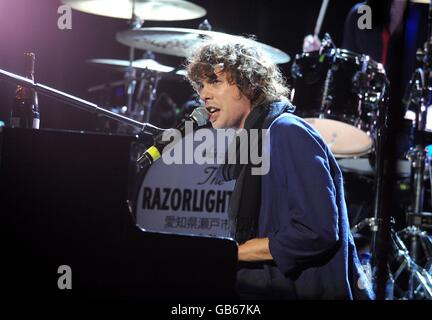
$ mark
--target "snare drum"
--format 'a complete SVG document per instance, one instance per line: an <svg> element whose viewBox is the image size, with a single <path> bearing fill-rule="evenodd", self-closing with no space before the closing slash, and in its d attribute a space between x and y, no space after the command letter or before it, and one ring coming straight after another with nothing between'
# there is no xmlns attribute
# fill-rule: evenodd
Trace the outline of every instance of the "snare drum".
<svg viewBox="0 0 432 320"><path fill-rule="evenodd" d="M365 55L361 55L342 49L332 49L330 53L321 55L317 52L304 53L297 55L292 67L292 75L294 80L292 101L296 107L296 113L316 128L323 137L336 157L356 157L370 153L373 148L373 139L378 108L383 99L387 83L384 69L382 65L370 59Z"/></svg>

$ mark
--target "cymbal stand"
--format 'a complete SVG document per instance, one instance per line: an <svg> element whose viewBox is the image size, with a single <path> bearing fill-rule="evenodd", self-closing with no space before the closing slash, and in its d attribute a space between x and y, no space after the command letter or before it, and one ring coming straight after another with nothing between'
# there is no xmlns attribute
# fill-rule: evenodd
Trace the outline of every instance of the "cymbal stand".
<svg viewBox="0 0 432 320"><path fill-rule="evenodd" d="M422 228L421 219L424 215L423 209L425 165L429 160L426 156L426 147L424 139L424 131L426 130L427 104L430 103L432 79L432 0L429 6L429 26L428 39L424 46L424 50L418 53L418 57L422 60L423 66L415 71L409 85L409 98L407 107L414 106L416 118L414 123L415 145L408 153L408 158L411 164L413 195L413 204L410 212L407 213L407 227L393 235L393 244L397 244L395 248L397 258L403 261L399 269L404 269L407 265L409 273L407 297L404 297L410 299L425 298L432 299L432 287L431 274L420 266L420 250L422 249L427 262L426 266L431 263L432 257L432 238ZM409 249L405 248L401 239L405 239L409 244Z"/></svg>
<svg viewBox="0 0 432 320"><path fill-rule="evenodd" d="M131 46L129 49L129 65L125 73L124 77L127 84L126 90L127 98L127 111L128 115L132 117L137 113L135 109L134 98L134 94L136 86L136 71L133 67L133 63L135 54L135 48ZM131 18L128 24L131 30L139 29L142 26L143 22L135 13L135 4L136 0L132 0L132 13ZM140 119L134 119L139 120Z"/></svg>
<svg viewBox="0 0 432 320"><path fill-rule="evenodd" d="M424 215L423 208L425 163L427 160L422 142L409 151L408 157L411 163L412 173L413 177L412 181L413 189L413 203L412 212L407 212L407 227L393 235L396 241L403 243L401 239L405 239L409 245L409 249L403 248L402 253L399 249L397 252L397 257L402 259L408 266L415 263L415 268L409 270L408 290L406 298L411 299L424 298L424 294L419 296L419 287L422 287L424 291L432 291L432 283L426 283L419 277L418 273L428 274L427 269L423 269L420 265L420 253L422 249L426 262L425 267L432 263L432 237L422 230L422 218ZM406 255L408 254L411 260L407 262ZM432 295L428 297L432 299Z"/></svg>
<svg viewBox="0 0 432 320"><path fill-rule="evenodd" d="M363 108L366 104L371 106L374 113L375 119L375 144L374 148L375 158L375 170L374 187L375 193L373 210L374 216L363 220L351 229L352 233L355 234L366 228L371 232L371 242L369 243L372 255L372 263L373 271L372 282L377 299L392 298L387 296L383 291L383 284L389 280L387 253L390 226L392 222L389 214L388 197L388 182L390 173L386 153L389 135L389 99L388 80L385 78L381 90L378 96L371 100L369 96L370 81L368 72L368 68L370 59L368 55L362 55L361 60L361 70L356 73L352 79L355 91L358 98L358 108L361 122Z"/></svg>
<svg viewBox="0 0 432 320"><path fill-rule="evenodd" d="M141 72L140 79L141 79L136 97L137 110L134 110L140 115L137 115L141 121L146 120L146 123L150 121L151 110L154 103L156 99L156 94L159 81L162 78L158 72L146 69ZM148 51L143 58L155 60L155 56L152 52Z"/></svg>
<svg viewBox="0 0 432 320"><path fill-rule="evenodd" d="M332 102L330 91L331 86L333 81L333 72L337 69L336 60L337 59L336 48L329 34L327 32L323 38L319 52L321 56L326 56L331 58L331 63L327 72L325 81L323 87L321 99L321 104L319 118L324 118L329 110L331 106Z"/></svg>
<svg viewBox="0 0 432 320"><path fill-rule="evenodd" d="M376 261L376 251L378 239L378 233L382 224L382 219L381 215L382 207L384 168L384 146L386 142L387 134L388 110L388 80L383 85L379 96L375 103L374 109L376 118L376 136L374 149L375 151L375 171L374 186L375 190L374 207L374 217L364 219L350 230L355 234L366 228L372 232L372 241L371 245L374 263ZM356 73L353 78L354 89L357 94L358 100L358 105L359 121L362 121L362 114L363 106L368 103L368 91L370 86L369 82L368 67L370 59L369 55L362 55L360 60L361 66L361 70Z"/></svg>
<svg viewBox="0 0 432 320"><path fill-rule="evenodd" d="M369 228L372 232L372 265L375 270L373 280L377 298L381 299L385 298L381 291L380 285L387 282L389 278L388 270L387 251L387 247L386 242L389 237L390 228L392 221L389 211L388 204L388 195L385 190L388 189L388 181L390 174L386 154L389 137L389 96L388 83L386 82L376 103L376 123L375 168L375 172L374 187L375 191L374 206L374 217L369 220ZM363 55L362 60L362 71L358 73L356 81L358 86L359 97L360 103L365 103L368 83L367 67L369 62L369 57Z"/></svg>
<svg viewBox="0 0 432 320"><path fill-rule="evenodd" d="M394 279L397 284L399 278L406 269L409 275L408 294L402 298L411 299L432 299L432 277L431 275L432 269L422 268L413 260L409 251L397 233L392 232L391 237L394 259L400 263L399 268L394 273Z"/></svg>
<svg viewBox="0 0 432 320"><path fill-rule="evenodd" d="M130 46L129 53L129 65L125 73L124 77L127 84L126 86L127 102L127 106L128 112L131 116L134 112L133 95L135 91L136 83L136 72L132 65L132 63L134 59L134 48Z"/></svg>

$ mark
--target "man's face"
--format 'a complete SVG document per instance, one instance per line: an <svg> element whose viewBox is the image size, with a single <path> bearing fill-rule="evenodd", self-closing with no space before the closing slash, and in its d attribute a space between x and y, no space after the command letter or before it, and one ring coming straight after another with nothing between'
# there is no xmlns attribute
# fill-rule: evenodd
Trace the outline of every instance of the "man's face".
<svg viewBox="0 0 432 320"><path fill-rule="evenodd" d="M212 122L212 126L217 129L226 128L231 128L238 129L244 127L244 122L251 109L251 102L240 90L235 83L231 83L228 78L226 73L222 71L215 71L217 78L215 79L207 79L203 80L201 89L199 91L200 98L205 102L205 106L211 115L209 120Z"/></svg>

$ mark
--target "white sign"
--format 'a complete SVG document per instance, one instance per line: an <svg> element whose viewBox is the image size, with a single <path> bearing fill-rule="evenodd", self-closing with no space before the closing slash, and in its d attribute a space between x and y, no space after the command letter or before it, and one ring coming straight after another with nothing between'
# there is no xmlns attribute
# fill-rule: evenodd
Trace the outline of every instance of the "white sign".
<svg viewBox="0 0 432 320"><path fill-rule="evenodd" d="M228 207L235 181L226 182L217 177L218 164L167 164L159 159L150 166L142 181L136 204L136 221L139 226L146 231L165 232L180 234L225 237L229 237ZM198 141L193 144L198 145Z"/></svg>

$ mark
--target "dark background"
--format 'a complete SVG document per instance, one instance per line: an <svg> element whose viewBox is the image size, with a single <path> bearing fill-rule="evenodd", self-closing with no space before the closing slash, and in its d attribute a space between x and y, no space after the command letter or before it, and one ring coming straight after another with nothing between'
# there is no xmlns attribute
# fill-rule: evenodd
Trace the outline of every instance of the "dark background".
<svg viewBox="0 0 432 320"><path fill-rule="evenodd" d="M126 20L93 15L72 10L72 30L59 30L56 23L60 15L56 11L62 3L58 0L1 0L0 5L0 68L22 74L23 53L30 50L36 54L36 81L96 103L100 102L99 94L87 92L92 86L122 79L124 74L86 63L87 59L99 58L128 59L128 48L115 40L115 34L128 28ZM259 41L278 48L289 54L293 59L301 50L304 36L313 32L321 4L320 0L287 1L227 0L211 1L207 0L193 1L207 10L207 15L202 18L186 21L165 22L161 21L146 21L142 27L183 27L196 29L203 19L207 18L215 31L239 35L255 35ZM69 129L95 131L97 126L97 117L92 114L41 96L39 102L41 114L41 128ZM344 20L349 10L357 1L351 0L331 0L322 27L320 36L327 32L331 35L336 45L340 46L342 40ZM176 79L163 79L159 85L158 96L165 92L181 107L189 98L192 92L188 84L182 78ZM0 79L0 120L9 123L10 106L13 98L15 85ZM158 54L155 59L161 63L176 67L184 63L181 58ZM289 78L290 62L281 66L284 75ZM135 58L140 58L144 51L138 50Z"/></svg>
<svg viewBox="0 0 432 320"><path fill-rule="evenodd" d="M140 249L147 254L152 249L148 260L159 261L158 251L153 244L157 241L162 255L171 248L176 254L180 253L168 239L162 240L130 232L132 225L126 216L118 213L127 212L126 201L129 140L117 136L91 135L40 130L35 134L25 130L10 130L5 132L18 132L17 137L5 139L0 170L0 201L8 214L4 226L20 226L20 233L15 233L14 229L0 233L8 249L2 251L12 255L6 261L17 261L18 266L11 264L7 270L17 275L26 274L25 250L22 260L14 260L28 245L43 257L47 245L52 251L51 259L36 267L31 276L43 287L43 280L51 277L55 269L46 269L47 263L57 267L63 249L68 259L74 258L78 269L88 273L81 277L83 291L95 290L96 296L107 289L102 286L91 287L91 272L105 262L113 268L103 270L114 291L104 292L108 296L117 294L118 283L130 283L139 295L141 288L132 278L143 270L138 268L147 263L140 254L141 264L130 261ZM115 34L128 28L127 21L72 11L72 30L61 30L57 28L59 0L0 0L0 68L22 75L23 53L30 51L36 53L36 81L93 102L99 103L99 97L87 91L92 86L122 79L123 74L86 63L87 59L99 58L128 59L128 48L115 40ZM171 27L196 28L204 18L208 18L215 31L239 35L255 35L259 41L278 48L290 55L292 59L302 51L303 38L313 31L322 0L285 1L229 0L197 0L193 2L207 9L207 16L195 20L168 22L147 21L143 27ZM65 129L95 131L98 123L97 116L40 95L41 128ZM358 220L370 216L374 197L373 180L367 177L346 175L349 212ZM328 31L337 46L341 46L345 16L357 0L331 0L319 37ZM165 78L161 83L157 94L168 93L179 107L189 99L192 92L185 80ZM176 277L170 270L172 261L167 261L162 269L156 264L147 266L150 274L154 273L163 277L154 276L146 296L162 296L169 292L173 295L185 293L166 286L158 287L166 274ZM0 119L8 125L11 104L16 84L0 79ZM188 250L189 258L175 256L179 274L190 269L194 251ZM176 57L156 55L156 61L178 68L184 61ZM131 236L148 237L134 242L136 246L143 245L134 252L126 251ZM22 286L13 283L15 278L10 278L9 283L19 297L28 277L22 280ZM198 269L207 271L212 262L201 255L204 265ZM289 78L291 62L281 66L284 75ZM130 282L111 276L111 270L121 273ZM402 202L406 192L397 194L394 200ZM219 278L215 277L213 283L202 285L211 290ZM32 217L22 228L20 221ZM197 244L198 252L201 246L208 248L207 243ZM127 268L134 264L136 274ZM195 295L201 292L192 288L190 292ZM119 256L126 260L107 260ZM9 273L2 272L4 279L9 277ZM145 52L137 51L136 59ZM90 268L88 263L95 263L95 268ZM191 246L182 242L179 247ZM107 249L101 251L97 245ZM22 150L28 151L22 157ZM113 253L107 251L113 246ZM116 183L106 183L107 179ZM231 261L236 261L233 253ZM126 257L119 255L124 251Z"/></svg>

